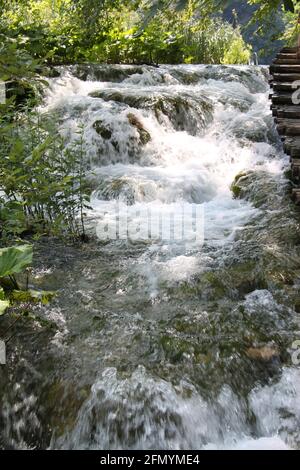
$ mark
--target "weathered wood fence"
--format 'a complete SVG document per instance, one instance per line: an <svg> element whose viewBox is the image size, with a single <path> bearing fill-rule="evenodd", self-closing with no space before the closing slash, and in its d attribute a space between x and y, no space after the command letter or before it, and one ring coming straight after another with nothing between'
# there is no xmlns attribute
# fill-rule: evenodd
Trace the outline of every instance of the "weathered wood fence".
<svg viewBox="0 0 300 470"><path fill-rule="evenodd" d="M294 186L292 194L295 203L300 204L300 47L287 47L282 49L270 67L270 85L274 92L269 95L272 102L271 108L279 134L283 143L285 153L290 156L291 166L291 175Z"/></svg>

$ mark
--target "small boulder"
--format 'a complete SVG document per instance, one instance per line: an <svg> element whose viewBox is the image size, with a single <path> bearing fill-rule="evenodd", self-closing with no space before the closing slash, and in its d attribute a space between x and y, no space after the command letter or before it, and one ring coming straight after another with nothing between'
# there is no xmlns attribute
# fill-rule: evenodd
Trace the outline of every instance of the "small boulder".
<svg viewBox="0 0 300 470"><path fill-rule="evenodd" d="M130 124L131 125L136 128L139 134L141 143L142 145L146 145L151 139L151 135L150 134L144 127L140 120L132 113L128 113L127 116L128 120Z"/></svg>
<svg viewBox="0 0 300 470"><path fill-rule="evenodd" d="M258 360L263 361L269 361L275 358L279 358L279 351L277 347L275 346L266 346L268 345L261 347L252 347L247 349L246 354L250 359Z"/></svg>
<svg viewBox="0 0 300 470"><path fill-rule="evenodd" d="M100 135L103 139L107 140L110 140L112 136L112 131L108 125L104 124L102 120L98 120L94 122L93 127L99 136Z"/></svg>

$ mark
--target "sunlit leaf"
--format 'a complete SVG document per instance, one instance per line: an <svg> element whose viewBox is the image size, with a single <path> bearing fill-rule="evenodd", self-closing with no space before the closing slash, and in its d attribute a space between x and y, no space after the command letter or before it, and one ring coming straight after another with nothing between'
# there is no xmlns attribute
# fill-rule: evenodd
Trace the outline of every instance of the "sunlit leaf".
<svg viewBox="0 0 300 470"><path fill-rule="evenodd" d="M10 305L10 302L6 300L0 300L0 316L4 314L6 310Z"/></svg>
<svg viewBox="0 0 300 470"><path fill-rule="evenodd" d="M0 278L3 277L13 275L21 272L32 263L33 253L33 249L32 245L24 245L20 246L14 246L6 248L0 249Z"/></svg>

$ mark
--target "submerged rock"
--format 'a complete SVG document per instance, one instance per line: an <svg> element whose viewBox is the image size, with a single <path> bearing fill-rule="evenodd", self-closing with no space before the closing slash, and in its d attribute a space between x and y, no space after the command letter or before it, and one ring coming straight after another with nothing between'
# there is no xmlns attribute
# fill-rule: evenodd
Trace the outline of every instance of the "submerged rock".
<svg viewBox="0 0 300 470"><path fill-rule="evenodd" d="M62 380L62 381L56 380L45 389L44 394L45 410L51 418L50 419L51 426L55 428L55 436L56 438L60 436L74 428L78 411L89 394L89 387L86 386L78 390L75 386Z"/></svg>
<svg viewBox="0 0 300 470"><path fill-rule="evenodd" d="M117 178L109 181L102 181L97 187L95 193L99 198L106 200L117 199L121 199L129 205L133 205L135 201L135 190L130 183L129 179L125 177L121 178Z"/></svg>
<svg viewBox="0 0 300 470"><path fill-rule="evenodd" d="M93 80L119 83L123 81L131 76L135 74L142 74L144 69L142 66L126 65L119 65L97 64L75 64L77 65L70 66L69 69L75 77L85 81L88 80Z"/></svg>
<svg viewBox="0 0 300 470"><path fill-rule="evenodd" d="M106 101L114 101L119 103L123 103L134 108L151 110L160 124L166 124L166 119L171 123L175 130L180 131L185 131L192 135L197 135L213 120L213 106L210 100L205 96L190 96L188 93L178 94L163 92L152 92L151 94L141 91L137 94L127 90L122 92L114 89L107 89L105 90L97 91L90 93L90 97L100 98Z"/></svg>
<svg viewBox="0 0 300 470"><path fill-rule="evenodd" d="M117 113L114 121L105 118L96 120L91 126L94 131L92 138L92 145L90 149L92 159L96 156L95 163L99 164L99 159L106 161L108 157L110 163L120 161L120 159L125 160L136 161L141 158L143 147L151 140L151 136L149 132L145 127L140 117L132 113Z"/></svg>

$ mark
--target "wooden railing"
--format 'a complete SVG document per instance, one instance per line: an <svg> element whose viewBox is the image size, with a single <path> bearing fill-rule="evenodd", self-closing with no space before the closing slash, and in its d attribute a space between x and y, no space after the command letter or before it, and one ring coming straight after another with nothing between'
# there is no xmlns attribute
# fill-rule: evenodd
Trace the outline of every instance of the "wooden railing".
<svg viewBox="0 0 300 470"><path fill-rule="evenodd" d="M277 128L279 134L283 143L283 147L286 154L290 156L291 165L292 197L297 204L300 204L300 108L300 36L296 47L287 47L282 49L275 59L270 67L270 85L274 92L269 95L272 102L271 108Z"/></svg>

